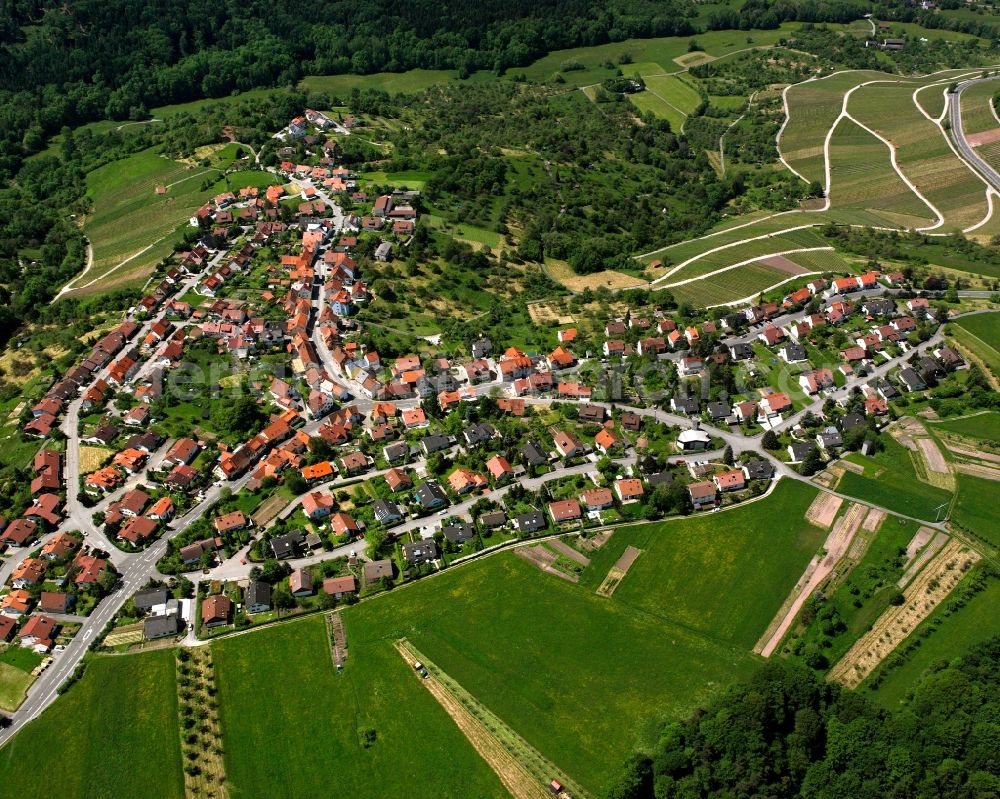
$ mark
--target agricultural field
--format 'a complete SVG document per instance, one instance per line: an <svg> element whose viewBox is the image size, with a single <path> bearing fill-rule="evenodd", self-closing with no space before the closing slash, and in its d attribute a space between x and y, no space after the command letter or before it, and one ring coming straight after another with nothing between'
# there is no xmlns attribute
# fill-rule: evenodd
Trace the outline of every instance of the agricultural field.
<svg viewBox="0 0 1000 799"><path fill-rule="evenodd" d="M685 119L698 107L702 100L701 96L693 86L682 78L675 75L659 74L645 74L640 70L626 69L622 71L629 75L640 74L646 85L646 91L628 96L630 101L642 111L648 110L656 115L667 119L673 131L681 130Z"/></svg>
<svg viewBox="0 0 1000 799"><path fill-rule="evenodd" d="M390 640L366 643L351 613L346 620L349 657L342 674L335 673L323 618L315 617L217 643L213 646L225 749L227 784L230 797L293 796L327 793L333 774L340 793L357 796L396 795L435 797L445 795L461 784L474 796L501 797L505 795L498 780L393 649ZM365 747L362 737L366 729L375 729L375 741ZM280 787L274 783L275 773L284 775ZM304 724L308 729L308 739L303 738Z"/></svg>
<svg viewBox="0 0 1000 799"><path fill-rule="evenodd" d="M397 73L384 72L366 75L356 75L348 74L324 76L305 76L299 84L300 89L311 92L322 92L337 96L347 96L353 89L379 89L393 94L418 92L435 85L459 81L455 71L439 70L416 69L405 72ZM474 80L492 79L492 73L481 73L470 78Z"/></svg>
<svg viewBox="0 0 1000 799"><path fill-rule="evenodd" d="M960 230L974 225L983 220L988 212L983 181L952 151L941 130L921 114L912 101L913 84L875 84L861 87L851 95L848 111L859 121L889 140L896 147L898 167L945 219L940 232ZM893 113L885 113L890 107Z"/></svg>
<svg viewBox="0 0 1000 799"><path fill-rule="evenodd" d="M829 191L831 205L836 209L838 221L848 221L858 224L917 228L934 224L934 212L915 195L892 168L889 149L885 144L850 120L842 119L834 130L830 146L830 153L832 185Z"/></svg>
<svg viewBox="0 0 1000 799"><path fill-rule="evenodd" d="M1000 314L992 313L982 313L960 318L951 323L952 335L986 365L996 376L1000 377Z"/></svg>
<svg viewBox="0 0 1000 799"><path fill-rule="evenodd" d="M846 460L863 467L865 473L861 474L849 470L844 473L837 488L839 492L866 502L906 515L925 520L933 521L936 515L942 519L952 497L951 492L919 481L909 450L888 436L883 436L886 449L870 457L854 453L847 455Z"/></svg>
<svg viewBox="0 0 1000 799"><path fill-rule="evenodd" d="M713 307L717 305L731 303L752 298L776 285L793 278L787 273L759 262L747 264L711 277L669 287L670 292L678 302L686 302L695 307Z"/></svg>
<svg viewBox="0 0 1000 799"><path fill-rule="evenodd" d="M997 81L988 81L980 83L976 83L961 92L961 114L963 131L967 136L994 130L1000 127L992 107L993 98L1000 85Z"/></svg>
<svg viewBox="0 0 1000 799"><path fill-rule="evenodd" d="M786 91L788 118L779 140L779 149L785 161L797 172L808 180L825 183L825 172L823 148L824 139L840 113L844 94L856 85L866 80L885 78L884 73L869 71L847 71L832 74L822 79L795 84Z"/></svg>
<svg viewBox="0 0 1000 799"><path fill-rule="evenodd" d="M996 441L1000 441L1000 412L987 412L966 417L932 422L932 429L940 428L942 430L964 436Z"/></svg>
<svg viewBox="0 0 1000 799"><path fill-rule="evenodd" d="M43 799L57 794L68 799L102 797L121 799L184 799L175 681L175 656L171 649L136 655L90 658L84 677L0 750L0 766L6 795ZM58 773L48 768L39 772L38 752L57 752Z"/></svg>
<svg viewBox="0 0 1000 799"><path fill-rule="evenodd" d="M892 709L899 706L925 673L958 656L972 646L1000 633L1000 580L989 578L984 589L974 595L963 608L952 610L947 602L938 607L914 632L910 642L918 645L904 656L900 665L890 668L892 657L868 680L867 687L872 689L872 696L885 707Z"/></svg>
<svg viewBox="0 0 1000 799"><path fill-rule="evenodd" d="M31 650L11 644L7 649L0 654L0 708L11 711L17 708L34 679L31 674L32 670L42 661L42 657Z"/></svg>
<svg viewBox="0 0 1000 799"><path fill-rule="evenodd" d="M110 163L87 174L88 195L93 203L93 211L85 221L84 230L93 248L93 265L72 284L80 290L94 281L100 281L102 290L125 279L137 277L170 251L173 233L185 224L194 211L216 192L212 189L201 191L203 181L219 174L215 168L192 167L167 159L147 149L133 156ZM166 193L157 194L157 186L166 187ZM128 266L118 272L121 264Z"/></svg>

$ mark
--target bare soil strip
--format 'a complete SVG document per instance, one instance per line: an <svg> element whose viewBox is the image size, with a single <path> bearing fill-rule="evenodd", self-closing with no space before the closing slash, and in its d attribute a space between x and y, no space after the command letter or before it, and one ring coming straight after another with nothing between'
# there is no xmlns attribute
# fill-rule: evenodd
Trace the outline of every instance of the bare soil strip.
<svg viewBox="0 0 1000 799"><path fill-rule="evenodd" d="M872 532L876 532L884 521L887 515L885 511L872 508L867 515L863 523L863 529Z"/></svg>
<svg viewBox="0 0 1000 799"><path fill-rule="evenodd" d="M957 470L961 473L990 480L1000 481L1000 469L978 464L963 463L956 466Z"/></svg>
<svg viewBox="0 0 1000 799"><path fill-rule="evenodd" d="M340 612L332 612L326 615L327 630L331 648L331 654L334 665L338 668L342 668L348 655L345 632Z"/></svg>
<svg viewBox="0 0 1000 799"><path fill-rule="evenodd" d="M944 546L949 539L948 535L942 532L937 532L923 551L910 563L902 576L897 583L898 587L902 589L912 580L928 561L936 555ZM919 536L923 531L934 532L922 526L915 537Z"/></svg>
<svg viewBox="0 0 1000 799"><path fill-rule="evenodd" d="M954 454L968 458L985 461L992 463L1000 464L1000 455L990 453L971 449L948 443L948 449Z"/></svg>
<svg viewBox="0 0 1000 799"><path fill-rule="evenodd" d="M641 552L638 548L629 545L607 574L595 593L605 597L611 597Z"/></svg>
<svg viewBox="0 0 1000 799"><path fill-rule="evenodd" d="M555 553L540 544L527 547L519 547L514 550L515 554L532 564L542 571L561 578L576 584L580 578L576 575L571 575L557 569L553 565L559 556Z"/></svg>
<svg viewBox="0 0 1000 799"><path fill-rule="evenodd" d="M934 535L935 531L929 527L921 526L908 544L906 550L906 559L905 564L908 565L912 562L918 551L926 545Z"/></svg>
<svg viewBox="0 0 1000 799"><path fill-rule="evenodd" d="M977 147L997 141L1000 137L1000 129L994 129L978 133L967 135L966 138L970 146Z"/></svg>
<svg viewBox="0 0 1000 799"><path fill-rule="evenodd" d="M514 799L544 799L550 796L547 786L548 780L557 779L575 796L586 797L586 793L498 718L470 694L413 648L403 639L394 645L411 668L419 659L428 670L429 676L422 681L431 694L448 714L484 761L491 767ZM528 768L528 761L535 765L535 774Z"/></svg>
<svg viewBox="0 0 1000 799"><path fill-rule="evenodd" d="M815 498L806 512L805 520L819 527L828 528L832 525L843 502L843 498L822 491Z"/></svg>
<svg viewBox="0 0 1000 799"><path fill-rule="evenodd" d="M929 470L934 472L946 474L949 473L948 464L942 453L935 442L929 438L919 438L916 442Z"/></svg>
<svg viewBox="0 0 1000 799"><path fill-rule="evenodd" d="M868 510L868 506L852 503L845 514L838 520L825 541L823 551L814 556L790 594L761 638L754 647L754 651L768 658L778 647L792 625L805 602L829 576L839 561L850 548L853 540ZM826 554L821 559L822 552Z"/></svg>
<svg viewBox="0 0 1000 799"><path fill-rule="evenodd" d="M797 275L807 273L811 271L785 256L781 255L776 255L762 259L759 263L776 269L790 275Z"/></svg>
<svg viewBox="0 0 1000 799"><path fill-rule="evenodd" d="M286 506L287 502L282 496L276 494L262 503L252 516L253 523L259 526L265 526L277 516L282 509Z"/></svg>
<svg viewBox="0 0 1000 799"><path fill-rule="evenodd" d="M548 545L566 557L585 567L589 565L590 561L586 556L567 544L557 539L548 541Z"/></svg>
<svg viewBox="0 0 1000 799"><path fill-rule="evenodd" d="M891 606L876 621L871 630L859 639L827 675L828 679L855 689L951 592L980 557L978 553L965 549L959 541L951 540L904 592L904 603L899 606Z"/></svg>

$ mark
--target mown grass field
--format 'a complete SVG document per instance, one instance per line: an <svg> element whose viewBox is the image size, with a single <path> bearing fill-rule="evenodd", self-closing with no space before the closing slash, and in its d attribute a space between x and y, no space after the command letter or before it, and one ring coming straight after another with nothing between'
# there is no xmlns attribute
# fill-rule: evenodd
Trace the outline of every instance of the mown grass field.
<svg viewBox="0 0 1000 799"><path fill-rule="evenodd" d="M685 118L695 110L701 101L701 96L692 85L676 75L658 74L644 74L640 71L646 84L646 91L629 96L630 101L641 110L647 110L668 120L673 130L680 130ZM637 74L626 67L623 71L626 75Z"/></svg>
<svg viewBox="0 0 1000 799"><path fill-rule="evenodd" d="M878 84L861 87L850 96L849 111L853 116L892 142L896 148L899 168L943 215L945 222L940 231L959 230L982 221L988 212L984 184L969 167L952 152L941 131L918 111L911 98L917 84Z"/></svg>
<svg viewBox="0 0 1000 799"><path fill-rule="evenodd" d="M216 192L212 189L201 192L201 186L205 178L220 174L215 170L189 166L161 157L149 149L103 166L87 175L88 195L93 203L93 210L86 220L84 230L94 249L94 264L81 282L86 283L106 275L123 261L135 255L156 242L164 240L169 247L171 234L185 224L194 211ZM162 254L154 248L126 264L128 271L134 273L155 262ZM158 185L167 186L167 193L158 194L154 191Z"/></svg>
<svg viewBox="0 0 1000 799"><path fill-rule="evenodd" d="M0 751L0 769L4 796L45 799L55 796L85 799L183 799L184 791L177 714L174 654L171 649L136 655L92 658L84 677L42 715L27 726Z"/></svg>
<svg viewBox="0 0 1000 799"><path fill-rule="evenodd" d="M505 795L499 781L386 640L365 642L352 613L348 617L347 635L350 654L343 674L337 675L332 663L324 621L320 616L216 643L213 651L220 700L228 790L232 799L247 797L295 797L335 793L359 797L396 796L435 797L448 795L461 785L470 796L501 797ZM374 728L376 740L368 749L361 744L360 730Z"/></svg>
<svg viewBox="0 0 1000 799"><path fill-rule="evenodd" d="M836 208L839 216L843 216L849 211L858 211L858 223L915 227L931 225L935 214L910 189L892 168L888 147L852 121L845 118L839 122L831 140L830 150L832 183L829 193L832 206Z"/></svg>
<svg viewBox="0 0 1000 799"><path fill-rule="evenodd" d="M996 635L1000 630L1000 580L990 579L985 589L975 595L963 608L949 613L947 602L938 607L914 632L914 639L922 642L898 668L887 670L884 678L872 694L877 701L891 709L898 707L928 669L961 656L969 648ZM924 634L932 628L937 628L929 635Z"/></svg>
<svg viewBox="0 0 1000 799"><path fill-rule="evenodd" d="M984 362L995 375L1000 376L1000 314L992 313L983 313L960 318L951 323L952 334L963 345Z"/></svg>
<svg viewBox="0 0 1000 799"><path fill-rule="evenodd" d="M937 512L942 519L952 496L951 492L919 481L909 451L890 437L882 436L886 448L870 458L853 452L845 459L864 467L864 474L858 474L852 471L845 471L837 490L841 493L916 518L933 521Z"/></svg>
<svg viewBox="0 0 1000 799"><path fill-rule="evenodd" d="M939 118L945 109L946 105L945 95L947 91L947 84L943 85L928 86L919 90L916 95L916 100L919 106L923 108L926 113L935 118Z"/></svg>

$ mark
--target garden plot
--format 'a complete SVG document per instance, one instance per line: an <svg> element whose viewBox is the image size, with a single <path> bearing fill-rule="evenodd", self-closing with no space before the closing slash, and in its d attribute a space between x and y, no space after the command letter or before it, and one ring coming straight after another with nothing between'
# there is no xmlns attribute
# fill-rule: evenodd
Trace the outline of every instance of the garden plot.
<svg viewBox="0 0 1000 799"><path fill-rule="evenodd" d="M815 525L827 529L832 525L844 501L841 497L825 492L819 492L805 514L805 519Z"/></svg>
<svg viewBox="0 0 1000 799"><path fill-rule="evenodd" d="M611 597L628 572L632 565L641 553L641 550L633 546L629 545L623 554L609 571L601 584L596 590L596 594L607 597Z"/></svg>

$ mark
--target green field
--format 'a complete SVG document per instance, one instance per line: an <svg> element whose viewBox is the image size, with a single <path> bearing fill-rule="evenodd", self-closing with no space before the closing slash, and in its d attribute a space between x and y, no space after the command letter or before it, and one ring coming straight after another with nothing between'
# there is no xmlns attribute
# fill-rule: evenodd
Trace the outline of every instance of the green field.
<svg viewBox="0 0 1000 799"><path fill-rule="evenodd" d="M283 185L283 180L268 172L252 170L242 170L229 173L226 177L226 183L230 191L237 192L240 188L247 187L256 187L262 189L272 185Z"/></svg>
<svg viewBox="0 0 1000 799"><path fill-rule="evenodd" d="M701 97L691 84L676 75L656 74L644 74L643 78L646 84L646 91L631 95L628 97L640 110L649 111L668 120L673 130L680 130L685 118L695 110L701 102ZM627 75L637 74L637 71L627 68L622 71Z"/></svg>
<svg viewBox="0 0 1000 799"><path fill-rule="evenodd" d="M354 89L378 89L393 93L412 93L421 91L431 86L459 81L455 71L416 69L396 74L387 72L364 75L307 76L299 83L302 90L313 92L323 92L336 95L347 95ZM484 78L491 73L483 73Z"/></svg>
<svg viewBox="0 0 1000 799"><path fill-rule="evenodd" d="M660 722L682 716L755 668L749 652L822 540L822 533L801 518L816 491L799 483L781 483L775 497L722 514L640 526L617 532L575 585L544 574L511 553L502 553L344 611L350 657L343 675L334 675L322 622L312 619L217 643L215 656L225 735L227 775L234 797L267 793L276 768L287 776L281 795L296 796L327 785L331 773L352 794L453 795L460 783L468 796L491 796L503 793L444 714L409 674L391 643L403 636L547 757L595 793L604 789L629 751L653 743ZM629 542L646 549L611 600L597 596L593 590ZM368 750L359 746L357 728L374 727L378 741ZM312 740L325 742L324 760L301 741L304 723ZM773 524L774 509L779 502L788 524Z"/></svg>
<svg viewBox="0 0 1000 799"><path fill-rule="evenodd" d="M845 459L864 467L864 475L846 470L837 489L840 493L916 518L933 521L937 512L942 519L952 496L952 492L918 481L910 451L889 437L882 436L886 448L870 458L853 452ZM944 508L937 510L944 503Z"/></svg>
<svg viewBox="0 0 1000 799"><path fill-rule="evenodd" d="M231 797L293 797L328 794L335 785L337 795L438 797L463 784L471 796L504 797L499 781L401 659L388 640L367 644L351 613L347 629L350 654L344 673L338 676L333 667L323 619L315 617L214 644L214 658L220 699L228 790ZM359 730L374 727L377 740L368 748L362 747Z"/></svg>
<svg viewBox="0 0 1000 799"><path fill-rule="evenodd" d="M172 233L185 224L194 211L215 193L216 188L201 192L202 181L219 174L217 170L189 166L161 157L149 149L129 157L113 162L87 174L88 195L93 203L93 211L86 219L84 230L94 249L94 261L91 270L75 285L80 286L107 275L125 260L142 252L106 282L102 280L102 287L140 273L164 255L163 248L147 248L159 241L169 253ZM155 194L157 185L167 186L167 193Z"/></svg>
<svg viewBox="0 0 1000 799"><path fill-rule="evenodd" d="M991 578L983 590L978 593L962 608L948 615L948 603L944 603L916 629L914 640L920 640L920 646L910 653L902 665L889 671L872 694L880 703L889 708L897 708L930 667L956 658L972 646L996 635L1000 630L1000 581ZM928 636L922 635L933 626L937 628Z"/></svg>
<svg viewBox="0 0 1000 799"><path fill-rule="evenodd" d="M430 172L411 170L402 172L388 173L383 171L367 172L361 173L360 178L361 183L369 185L375 184L382 185L391 185L397 188L405 188L415 190L422 190L430 176Z"/></svg>
<svg viewBox="0 0 1000 799"><path fill-rule="evenodd" d="M30 671L18 667L0 658L0 708L10 711L15 710L21 703L28 688L33 681Z"/></svg>
<svg viewBox="0 0 1000 799"><path fill-rule="evenodd" d="M687 302L695 307L709 307L721 304L730 303L754 296L792 277L784 271L759 263L752 263L741 266L718 275L677 286L670 287L670 291L678 302ZM793 259L797 260L798 256L794 254Z"/></svg>
<svg viewBox="0 0 1000 799"><path fill-rule="evenodd" d="M27 726L0 751L0 772L3 776L4 795L44 799L57 795L64 798L183 799L184 792L178 724L173 649L137 655L91 658L84 677L42 715ZM46 767L41 769L39 759L41 753L49 753Z"/></svg>
<svg viewBox="0 0 1000 799"><path fill-rule="evenodd" d="M960 318L951 323L953 336L977 357L982 360L995 375L1000 376L1000 314L994 313L982 313Z"/></svg>
<svg viewBox="0 0 1000 799"><path fill-rule="evenodd" d="M917 103L931 116L936 119L940 117L946 106L945 96L947 89L947 84L943 85L929 86L918 91L916 95Z"/></svg>
<svg viewBox="0 0 1000 799"><path fill-rule="evenodd" d="M962 127L966 135L989 131L1000 127L990 107L995 93L1000 85L996 80L975 84L964 90L961 95Z"/></svg>
<svg viewBox="0 0 1000 799"><path fill-rule="evenodd" d="M1000 516L992 504L1000 490L1000 483L971 475L960 473L956 475L957 485L957 499L954 506L952 516L955 523L972 532L988 543L1000 549Z"/></svg>
<svg viewBox="0 0 1000 799"><path fill-rule="evenodd" d="M933 422L932 427L960 435L988 440L1000 441L1000 412L986 412L967 417Z"/></svg>

